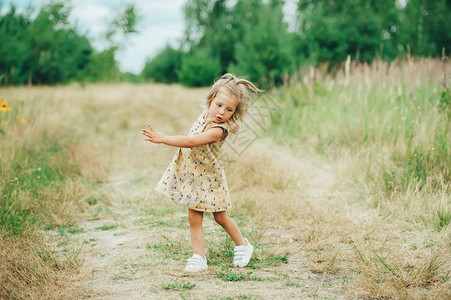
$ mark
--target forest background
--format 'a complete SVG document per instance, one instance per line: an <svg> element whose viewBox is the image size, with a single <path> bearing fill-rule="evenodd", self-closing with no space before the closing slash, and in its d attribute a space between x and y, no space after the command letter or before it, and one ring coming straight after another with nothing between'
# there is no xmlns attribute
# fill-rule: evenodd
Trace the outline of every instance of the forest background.
<svg viewBox="0 0 451 300"><path fill-rule="evenodd" d="M0 15L0 85L47 84L67 83L72 81L87 82L150 81L168 83L179 82L187 86L207 86L222 73L231 72L246 76L251 80L265 86L280 85L303 66L316 66L327 63L329 71L346 60L348 55L352 61L371 63L376 58L391 62L398 58L410 56L441 56L443 48L450 49L451 43L451 3L444 0L437 1L415 0L406 1L384 0L380 1L352 0L343 1L323 0L319 1L301 0L297 2L296 18L291 25L286 23L283 12L284 0L240 0L236 1L218 0L188 0L184 8L186 26L184 36L176 43L166 45L155 56L149 58L140 75L120 72L117 60L118 51L127 41L126 37L139 31L137 24L140 16L133 5L124 6L112 16L103 38L108 47L101 51L96 51L87 35L69 21L71 10L70 1L53 1L43 6L36 15L32 9L19 13L13 6Z"/></svg>

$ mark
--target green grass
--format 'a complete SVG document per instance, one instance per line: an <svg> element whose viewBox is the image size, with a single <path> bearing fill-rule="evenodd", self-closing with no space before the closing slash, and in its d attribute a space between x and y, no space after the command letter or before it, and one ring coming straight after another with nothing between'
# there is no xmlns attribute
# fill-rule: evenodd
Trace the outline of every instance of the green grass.
<svg viewBox="0 0 451 300"><path fill-rule="evenodd" d="M109 207L99 206L100 207L95 207L90 213L89 218L92 219L99 219L103 217L111 217L115 219L117 218L117 216Z"/></svg>
<svg viewBox="0 0 451 300"><path fill-rule="evenodd" d="M106 231L109 230L117 228L119 226L116 224L104 224L104 225L97 227L94 229Z"/></svg>
<svg viewBox="0 0 451 300"><path fill-rule="evenodd" d="M292 287L301 288L305 286L305 284L302 284L298 282L294 281L290 279L288 280L287 280L285 284L287 285L285 286Z"/></svg>
<svg viewBox="0 0 451 300"><path fill-rule="evenodd" d="M91 206L95 206L97 204L105 202L106 199L107 201L107 196L103 194L99 195L92 195L86 198L85 201Z"/></svg>
<svg viewBox="0 0 451 300"><path fill-rule="evenodd" d="M268 280L273 281L275 277L271 277L265 278L257 275L253 275L254 271L239 271L236 269L223 269L223 270L216 272L217 277L225 281L261 281Z"/></svg>
<svg viewBox="0 0 451 300"><path fill-rule="evenodd" d="M175 260L183 260L187 259L190 255L192 251L191 250L190 243L188 239L181 236L175 239L170 238L164 235L163 234L161 239L155 243L151 244L147 244L147 248L154 251L159 254L165 258L171 258Z"/></svg>
<svg viewBox="0 0 451 300"><path fill-rule="evenodd" d="M111 280L118 281L120 280L125 281L131 281L135 278L134 277L130 275L121 274L117 274L112 277L111 276Z"/></svg>
<svg viewBox="0 0 451 300"><path fill-rule="evenodd" d="M65 233L73 234L84 233L85 231L84 229L77 226L61 226L57 228L60 235L61 236L63 236L67 234Z"/></svg>
<svg viewBox="0 0 451 300"><path fill-rule="evenodd" d="M242 281L247 280L249 274L252 274L252 272L248 272L246 273L242 272L238 272L231 269L227 269L227 271L220 271L216 273L217 277L225 281Z"/></svg>
<svg viewBox="0 0 451 300"><path fill-rule="evenodd" d="M184 280L174 280L170 282L164 285L163 284L163 289L166 290L180 291L184 291L193 289L196 285L196 284L188 282Z"/></svg>
<svg viewBox="0 0 451 300"><path fill-rule="evenodd" d="M257 258L253 258L249 263L248 267L253 268L265 268L273 266L278 266L283 263L285 264L288 263L288 255L277 255L273 253L271 249L270 250L266 250L256 251Z"/></svg>
<svg viewBox="0 0 451 300"><path fill-rule="evenodd" d="M451 222L451 208L449 207L441 206L436 212L436 228L439 232L440 231L448 226Z"/></svg>
<svg viewBox="0 0 451 300"><path fill-rule="evenodd" d="M217 299L224 300L229 300L238 299L247 300L256 299L253 296L240 294L233 297L228 297L220 296L216 295L210 296L206 299L211 300L219 300Z"/></svg>

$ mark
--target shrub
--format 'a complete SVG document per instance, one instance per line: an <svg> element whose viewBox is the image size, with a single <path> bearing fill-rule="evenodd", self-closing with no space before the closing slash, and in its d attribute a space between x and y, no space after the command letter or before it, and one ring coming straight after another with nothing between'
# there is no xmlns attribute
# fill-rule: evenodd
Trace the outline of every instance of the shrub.
<svg viewBox="0 0 451 300"><path fill-rule="evenodd" d="M169 83L177 82L178 78L177 71L180 69L181 63L182 52L171 47L168 45L152 59L147 61L145 66L140 76L145 79L151 79L156 82Z"/></svg>
<svg viewBox="0 0 451 300"><path fill-rule="evenodd" d="M212 57L206 49L197 49L183 57L181 61L181 69L177 73L182 84L188 86L206 86L211 85L215 78L219 76L221 72L221 68L219 58L215 57Z"/></svg>

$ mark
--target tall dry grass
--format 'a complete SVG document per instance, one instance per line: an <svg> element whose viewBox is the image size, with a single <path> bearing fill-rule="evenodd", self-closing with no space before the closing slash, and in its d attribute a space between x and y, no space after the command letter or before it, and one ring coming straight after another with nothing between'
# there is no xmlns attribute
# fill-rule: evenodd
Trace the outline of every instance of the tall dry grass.
<svg viewBox="0 0 451 300"><path fill-rule="evenodd" d="M59 299L63 297L76 298L84 292L74 288L79 265L76 252L71 252L65 257L58 256L44 240L39 230L51 228L55 226L74 224L78 216L90 206L85 199L95 196L96 192L92 190L92 184L105 178L104 164L98 152L87 147L91 141L83 135L78 118L82 115L82 109L76 105L76 98L71 102L63 100L55 89L44 87L39 88L4 88L0 90L0 97L6 100L11 110L0 113L1 128L0 139L0 221L2 280L0 295L1 299L23 299L36 298Z"/></svg>
<svg viewBox="0 0 451 300"><path fill-rule="evenodd" d="M412 212L424 217L424 209L430 217L429 225L435 229L438 223L445 227L451 220L451 209L445 200L449 197L451 190L451 137L450 122L451 110L449 93L445 92L442 81L441 62L437 60L417 59L419 60L389 64L379 61L371 65L354 65L348 75L339 73L335 78L317 71L314 78L304 77L304 81L277 92L275 95L283 105L284 113L273 118L273 136L280 141L297 146L308 146L310 151L333 157L352 156L354 173L364 189L364 196L375 206L383 206L390 210L394 202L404 206L413 206L411 211L404 211L412 217ZM426 198L428 202L420 211L418 205Z"/></svg>
<svg viewBox="0 0 451 300"><path fill-rule="evenodd" d="M361 228L333 221L336 217L329 217L327 221L318 220L322 226L311 224L319 229L307 238L306 246L316 239L323 255L320 266L335 272L339 263L343 263L342 271L347 269L353 288L348 295L373 298L445 298L450 296L451 236L451 117L450 95L443 82L442 61L429 59L417 59L389 64L379 61L369 65L349 65L331 75L319 69L304 70L302 79L272 94L281 104L283 113L272 117L272 136L280 143L303 149L341 166L342 184L353 190L342 202L365 207L363 212L376 211L360 224L367 224ZM313 269L318 269L318 264L313 260ZM337 241L332 241L331 236L340 237ZM351 233L350 228L358 229Z"/></svg>
<svg viewBox="0 0 451 300"><path fill-rule="evenodd" d="M79 283L79 269L80 263L77 251L69 252L67 257L61 257L54 253L51 247L43 241L42 237L33 232L22 232L21 237L12 236L3 229L0 233L0 259L1 263L0 272L0 279L2 283L0 289L0 297L3 299L77 299L88 296L88 291Z"/></svg>

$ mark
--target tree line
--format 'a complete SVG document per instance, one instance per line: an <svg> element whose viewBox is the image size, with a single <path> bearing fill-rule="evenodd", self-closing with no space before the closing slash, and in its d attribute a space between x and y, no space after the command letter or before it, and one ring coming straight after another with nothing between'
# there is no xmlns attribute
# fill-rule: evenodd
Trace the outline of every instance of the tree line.
<svg viewBox="0 0 451 300"><path fill-rule="evenodd" d="M297 0L295 9L296 17L289 25L284 16L284 0L188 0L184 7L186 25L183 37L175 45L168 44L147 61L139 78L120 73L115 56L116 52L122 45L114 37L126 35L135 32L137 17L133 6L127 6L111 23L105 37L110 47L100 53L94 50L88 38L67 21L70 11L64 2L54 2L42 8L33 20L29 15L18 14L13 7L5 14L0 16L0 84L51 84L73 80L88 81L148 80L167 83L179 82L188 86L200 86L209 85L222 73L231 72L244 76L264 86L273 86L281 83L302 66L327 63L330 69L346 60L348 54L354 61L370 62L377 58L390 62L405 55L438 57L443 48L450 49L451 42L451 0L341 0Z"/></svg>
<svg viewBox="0 0 451 300"><path fill-rule="evenodd" d="M211 84L211 78L228 71L247 76L251 80L264 85L277 85L302 66L327 63L330 69L346 60L348 55L355 61L371 63L376 57L390 62L405 55L439 57L444 46L449 51L451 43L451 0L409 0L405 3L394 0L297 0L296 19L290 29L284 18L283 10L284 0L239 0L235 1L221 0L189 0L185 7L186 28L184 38L177 46L168 45L153 58L148 60L142 73L143 77L162 82L181 82L187 85L194 86Z"/></svg>
<svg viewBox="0 0 451 300"><path fill-rule="evenodd" d="M89 38L76 27L69 22L70 8L67 3L63 2L52 2L42 7L36 15L32 17L33 11L29 10L24 13L18 13L15 7L11 6L7 12L0 15L0 85L43 84L50 84L65 83L71 81L116 81L125 79L125 75L120 72L115 56L116 52L122 45L118 40L127 35L136 32L135 27L137 19L135 9L131 4L118 11L116 15L111 19L104 37L106 49L102 51L95 51Z"/></svg>

